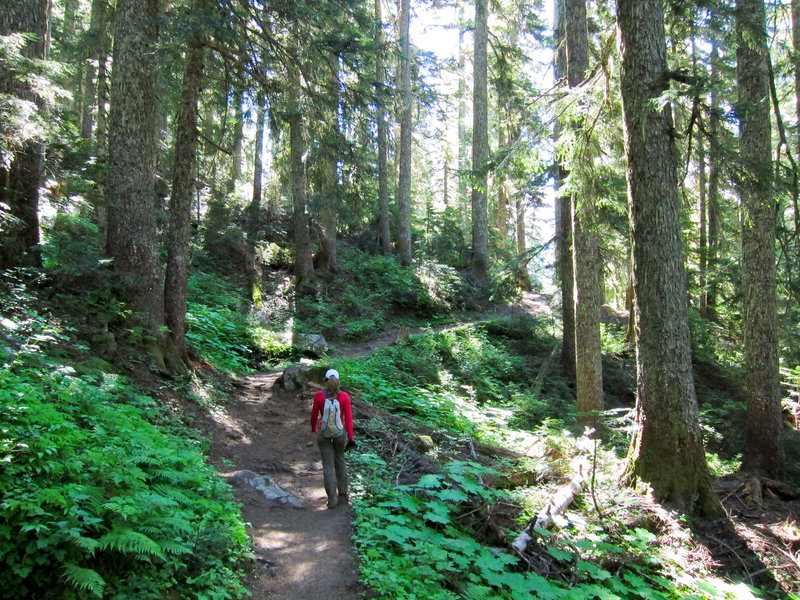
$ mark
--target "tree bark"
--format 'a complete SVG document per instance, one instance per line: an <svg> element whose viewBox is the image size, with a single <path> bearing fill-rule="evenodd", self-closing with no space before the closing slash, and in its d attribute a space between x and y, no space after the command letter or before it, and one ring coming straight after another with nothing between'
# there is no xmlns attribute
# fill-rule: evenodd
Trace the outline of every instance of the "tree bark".
<svg viewBox="0 0 800 600"><path fill-rule="evenodd" d="M400 43L401 47L400 58L400 111L401 117L400 128L399 167L397 198L398 212L398 241L397 250L403 265L410 265L412 260L411 229L411 180L413 123L412 118L413 99L411 85L411 50L409 33L410 15L410 0L402 0L401 4L400 25Z"/></svg>
<svg viewBox="0 0 800 600"><path fill-rule="evenodd" d="M11 161L7 168L0 166L0 203L5 205L11 218L0 223L0 268L19 267L41 267L41 258L39 244L39 188L42 177L43 145L33 136L28 136L19 147L11 148ZM26 58L44 60L46 55L46 36L48 16L48 2L44 0L19 0L4 6L0 13L0 35L19 33L35 34L36 38L25 43L22 53ZM42 109L40 99L23 84L16 80L13 72L0 60L0 92L37 105L38 109Z"/></svg>
<svg viewBox="0 0 800 600"><path fill-rule="evenodd" d="M242 107L244 96L244 91L235 88L233 95L234 100L237 104L233 107L235 112L235 121L233 131L233 146L231 172L231 180L229 186L231 190L235 190L236 184L242 177L243 144L244 134L244 115ZM241 73L237 81L236 88L240 85L238 82L245 77Z"/></svg>
<svg viewBox="0 0 800 600"><path fill-rule="evenodd" d="M459 223L465 233L468 221L467 207L468 189L468 179L467 174L469 169L468 154L467 105L466 59L464 48L464 37L466 30L464 22L464 7L460 2L458 16L459 33L458 44L458 89L457 94L458 108L458 213L460 218Z"/></svg>
<svg viewBox="0 0 800 600"><path fill-rule="evenodd" d="M289 88L290 111L287 117L290 129L290 154L295 256L294 268L295 284L297 289L301 289L313 280L313 268L311 246L307 208L307 194L306 189L305 166L303 156L305 151L304 130L302 118L302 108L300 100L300 75L296 68L292 70Z"/></svg>
<svg viewBox="0 0 800 600"><path fill-rule="evenodd" d="M255 109L257 113L256 124L256 134L254 145L253 191L247 217L247 227L248 241L251 245L256 243L260 227L260 217L262 202L263 178L263 154L264 134L266 123L266 111L265 100L262 94L259 94L257 105Z"/></svg>
<svg viewBox="0 0 800 600"><path fill-rule="evenodd" d="M699 135L697 141L697 170L699 198L698 197L699 223L698 266L700 291L699 295L698 310L701 315L706 315L708 311L708 283L709 279L708 272L708 226L707 191L706 149L703 136Z"/></svg>
<svg viewBox="0 0 800 600"><path fill-rule="evenodd" d="M176 117L176 135L172 193L170 199L167 244L167 261L164 286L165 320L174 349L179 360L177 365L189 365L186 343L187 284L188 280L191 228L191 213L196 181L196 160L198 140L198 104L203 83L204 53L202 40L196 40L187 48L181 94ZM202 0L195 0L195 11Z"/></svg>
<svg viewBox="0 0 800 600"><path fill-rule="evenodd" d="M797 137L795 141L795 149L796 153L800 153L800 113L800 0L792 0L791 5L792 41L793 56L792 60L794 80L795 100L795 123L797 128ZM792 192L792 199L794 215L795 233L800 232L800 188L800 181L798 181L800 174L795 166L794 181Z"/></svg>
<svg viewBox="0 0 800 600"><path fill-rule="evenodd" d="M331 108L322 141L323 178L322 193L322 206L320 216L320 250L316 256L315 267L322 273L335 273L339 271L337 252L337 239L339 200L340 191L339 178L338 155L340 134L339 117L340 99L339 84L339 56L334 54L331 58L330 70L328 82L328 94L331 104Z"/></svg>
<svg viewBox="0 0 800 600"><path fill-rule="evenodd" d="M517 275L519 284L522 289L526 291L530 291L532 287L528 272L527 261L525 258L527 242L526 241L526 229L525 200L522 194L517 194L515 200L515 226L516 248L518 258L517 267L518 274Z"/></svg>
<svg viewBox="0 0 800 600"><path fill-rule="evenodd" d="M717 96L713 89L710 95L709 135L709 163L707 205L707 239L708 243L707 256L707 269L715 269L719 258L720 193L721 149L719 138L721 110L717 101ZM706 308L704 316L711 321L717 321L716 303L717 299L717 277L712 273L707 273L707 289L705 297ZM712 84L717 78L718 49L716 43L713 43L710 58Z"/></svg>
<svg viewBox="0 0 800 600"><path fill-rule="evenodd" d="M376 42L377 46L376 63L376 103L378 171L379 229L378 236L381 249L384 254L392 254L392 247L390 225L391 219L389 201L388 176L388 131L385 101L386 97L385 82L386 77L385 58L385 37L383 29L382 0L375 0Z"/></svg>
<svg viewBox="0 0 800 600"><path fill-rule="evenodd" d="M509 197L507 179L504 173L500 172L497 177L497 226L499 239L501 244L505 245L508 239L508 219ZM498 147L505 148L508 143L508 140L505 126L501 125L498 128Z"/></svg>
<svg viewBox="0 0 800 600"><path fill-rule="evenodd" d="M600 307L603 301L602 268L593 199L585 192L581 197L574 193L571 198L573 226L573 253L576 373L576 385L578 422L598 428L603 404L602 359L600 333ZM567 58L567 80L570 88L577 87L584 79L589 68L588 49L588 30L585 0L564 0ZM575 137L580 138L581 121L575 120L568 125L576 130ZM577 161L582 163L586 160L583 156L577 156ZM585 151L579 147L575 150L581 153Z"/></svg>
<svg viewBox="0 0 800 600"><path fill-rule="evenodd" d="M95 115L97 108L97 66L95 62L101 53L101 49L104 45L103 38L106 34L105 30L106 24L106 0L93 0L91 5L90 24L84 58L84 75L83 92L84 98L83 102L80 128L82 139L91 140L94 129Z"/></svg>
<svg viewBox="0 0 800 600"><path fill-rule="evenodd" d="M574 267L572 253L573 226L571 212L571 199L557 192L568 174L561 164L556 162L554 169L555 187L557 191L555 202L556 256L556 271L560 286L562 299L562 344L561 359L562 367L567 378L574 381L576 376L575 322L574 309ZM554 55L555 63L555 73L557 80L565 79L567 75L566 26L565 0L556 0L556 47ZM562 124L556 120L554 136L557 140L561 136Z"/></svg>
<svg viewBox="0 0 800 600"><path fill-rule="evenodd" d="M778 479L782 476L784 464L779 379L775 250L776 222L776 204L772 197L772 180L769 78L764 0L736 0L737 74L739 93L737 108L740 124L740 153L744 169L739 186L743 213L742 232L742 272L744 347L748 404L747 430L742 465L743 470Z"/></svg>
<svg viewBox="0 0 800 600"><path fill-rule="evenodd" d="M163 353L166 339L161 329L165 323L163 278L160 265L155 210L154 178L156 129L155 60L157 36L158 0L119 0L116 9L109 137L109 157L108 184L109 214L108 253L113 258L115 269L126 285L125 296L136 312L132 324L141 328L145 345L159 368L165 370Z"/></svg>
<svg viewBox="0 0 800 600"><path fill-rule="evenodd" d="M478 281L485 283L488 278L489 260L488 235L487 186L488 185L487 164L489 154L488 131L488 84L487 73L488 69L487 58L488 34L488 0L475 0L475 18L473 66L473 117L472 170L473 181L472 192L472 271Z"/></svg>
<svg viewBox="0 0 800 600"><path fill-rule="evenodd" d="M720 516L724 513L711 485L711 478L705 459L694 387L683 266L680 212L673 124L670 111L654 103L668 86L663 7L661 0L619 0L617 4L621 62L621 87L624 118L628 189L632 235L637 345L637 397L635 430L628 456L627 477L630 485L640 480L650 483L655 499L688 513L706 516Z"/></svg>

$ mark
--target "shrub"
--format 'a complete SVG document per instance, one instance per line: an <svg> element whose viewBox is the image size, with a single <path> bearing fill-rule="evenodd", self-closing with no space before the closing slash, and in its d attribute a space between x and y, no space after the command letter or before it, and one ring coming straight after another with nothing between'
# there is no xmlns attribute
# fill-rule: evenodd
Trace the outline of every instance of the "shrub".
<svg viewBox="0 0 800 600"><path fill-rule="evenodd" d="M321 333L330 339L352 340L368 338L389 327L405 324L412 319L416 324L421 319L448 318L453 309L463 305L463 292L460 278L453 268L430 261L422 261L411 267L402 267L393 256L368 255L350 247L343 246L340 253L340 262L344 275L327 284L326 289L315 296L298 298L298 329L306 333Z"/></svg>
<svg viewBox="0 0 800 600"><path fill-rule="evenodd" d="M96 598L148 600L165 596L206 599L239 598L244 592L239 573L248 548L247 534L230 490L207 463L197 443L186 437L186 431L170 431L170 421L152 399L138 394L122 380L112 375L81 375L68 365L52 360L54 344L71 342L58 328L29 309L21 310L25 297L16 293L12 299L16 308L0 319L8 346L0 363L0 422L4 423L0 449L0 490L0 563L0 591L14 591L15 598L78 600ZM155 425L154 417L166 424Z"/></svg>

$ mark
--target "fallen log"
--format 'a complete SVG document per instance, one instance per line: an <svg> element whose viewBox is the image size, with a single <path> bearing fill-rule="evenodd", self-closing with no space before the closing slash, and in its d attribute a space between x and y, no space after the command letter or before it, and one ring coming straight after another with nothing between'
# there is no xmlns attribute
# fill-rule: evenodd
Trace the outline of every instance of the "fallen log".
<svg viewBox="0 0 800 600"><path fill-rule="evenodd" d="M530 542L534 540L536 529L546 529L554 517L564 511L575 499L582 490L591 472L591 468L580 464L577 472L568 483L559 488L544 507L535 517L531 519L526 527L515 539L511 546L518 555L524 553Z"/></svg>

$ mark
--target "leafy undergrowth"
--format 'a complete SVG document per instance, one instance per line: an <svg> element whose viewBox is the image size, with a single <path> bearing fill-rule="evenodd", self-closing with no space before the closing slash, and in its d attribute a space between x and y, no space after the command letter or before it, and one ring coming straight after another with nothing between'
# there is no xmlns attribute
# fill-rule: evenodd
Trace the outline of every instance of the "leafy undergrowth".
<svg viewBox="0 0 800 600"><path fill-rule="evenodd" d="M78 600L90 598L123 599L188 598L207 599L238 598L245 592L239 578L249 550L246 531L228 485L218 478L203 456L203 443L193 438L149 396L139 394L123 378L89 368L69 366L67 356L80 350L62 327L36 313L22 287L3 292L4 309L0 323L3 341L0 377L0 463L0 565L0 590L13 591L15 598Z"/></svg>
<svg viewBox="0 0 800 600"><path fill-rule="evenodd" d="M367 339L382 331L401 326L452 322L454 312L463 307L467 293L464 282L453 268L430 260L424 260L404 268L393 256L369 255L345 244L341 244L339 255L343 275L323 285L316 295L298 297L295 330L305 333L322 333L328 340L345 341Z"/></svg>
<svg viewBox="0 0 800 600"><path fill-rule="evenodd" d="M357 473L354 482L355 540L363 580L381 599L456 598L496 600L528 597L560 599L795 598L786 592L798 584L797 571L787 571L778 583L749 563L739 570L721 562L716 551L726 546L744 566L749 551L740 534L723 532L722 525L711 526L711 534L618 485L621 463L618 448L596 444L591 438L571 432L568 408L547 397L556 392L545 384L536 398L525 384L539 369L552 341L533 320L524 319L511 326L504 320L418 336L363 359L334 361L361 401L358 425L361 451L352 458ZM575 475L579 463L588 475L583 495L546 529L537 529L523 551L511 551L512 542L555 492ZM541 425L533 429L523 411L534 408ZM615 416L618 442L624 435L625 420ZM557 377L548 385L558 389Z"/></svg>
<svg viewBox="0 0 800 600"><path fill-rule="evenodd" d="M247 312L245 304L240 297L236 288L226 279L205 272L195 272L189 279L189 297L187 317L188 329L186 337L188 347L194 356L200 357L217 370L237 374L244 374L253 371L256 365L266 368L296 355L289 342L282 338L277 327L261 320L257 314Z"/></svg>

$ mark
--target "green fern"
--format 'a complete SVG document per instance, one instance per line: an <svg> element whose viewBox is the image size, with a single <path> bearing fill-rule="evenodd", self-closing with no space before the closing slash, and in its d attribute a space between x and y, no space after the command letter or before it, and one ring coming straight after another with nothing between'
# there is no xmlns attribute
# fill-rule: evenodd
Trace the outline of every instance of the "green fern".
<svg viewBox="0 0 800 600"><path fill-rule="evenodd" d="M83 536L79 536L71 539L71 540L75 545L84 550L91 556L100 545L100 543L96 539Z"/></svg>
<svg viewBox="0 0 800 600"><path fill-rule="evenodd" d="M181 543L176 540L162 540L160 543L161 548L167 553L172 555L191 554L193 550L185 544Z"/></svg>
<svg viewBox="0 0 800 600"><path fill-rule="evenodd" d="M159 544L149 537L139 532L129 528L115 527L112 531L108 532L99 539L99 547L102 549L109 549L125 553L137 554L141 558L149 560L150 555L163 559L164 554Z"/></svg>
<svg viewBox="0 0 800 600"><path fill-rule="evenodd" d="M101 505L101 509L120 516L125 520L128 520L142 513L142 509L128 497L114 497Z"/></svg>
<svg viewBox="0 0 800 600"><path fill-rule="evenodd" d="M98 572L92 569L81 567L73 563L67 563L63 565L66 581L75 587L79 589L88 591L99 598L103 597L103 592L106 585L105 581Z"/></svg>

